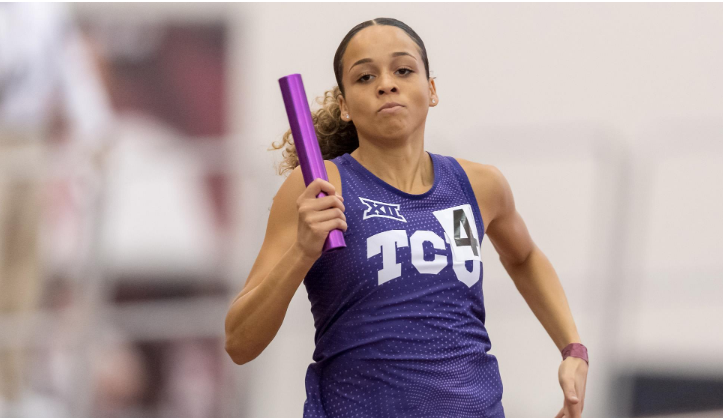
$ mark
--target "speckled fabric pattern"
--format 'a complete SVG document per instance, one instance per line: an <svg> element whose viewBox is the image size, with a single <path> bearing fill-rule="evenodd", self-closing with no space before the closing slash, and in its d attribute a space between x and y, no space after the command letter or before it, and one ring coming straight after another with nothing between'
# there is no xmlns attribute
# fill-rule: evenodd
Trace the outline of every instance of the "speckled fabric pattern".
<svg viewBox="0 0 723 418"><path fill-rule="evenodd" d="M346 248L324 254L314 264L304 279L316 328L315 339L316 347L306 375L307 398L304 407L304 418L416 417L503 418L504 412L501 400L503 389L496 356L488 353L492 344L486 329L482 286L483 268L480 245L485 233L481 215L468 179L460 164L452 157L430 153L434 167L434 184L426 193L415 195L406 193L382 181L347 153L333 159L340 172L348 227L345 233Z"/></svg>

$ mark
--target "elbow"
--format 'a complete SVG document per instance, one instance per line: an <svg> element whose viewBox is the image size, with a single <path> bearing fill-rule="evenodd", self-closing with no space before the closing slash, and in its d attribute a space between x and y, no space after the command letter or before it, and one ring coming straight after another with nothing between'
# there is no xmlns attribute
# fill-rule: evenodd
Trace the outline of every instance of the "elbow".
<svg viewBox="0 0 723 418"><path fill-rule="evenodd" d="M242 365L246 363L246 362L240 351L236 345L231 342L227 335L225 346L225 350L233 362L238 365Z"/></svg>
<svg viewBox="0 0 723 418"><path fill-rule="evenodd" d="M244 338L237 333L230 333L226 331L225 351L236 365L243 365L253 360L261 354L264 346L260 346L252 341Z"/></svg>
<svg viewBox="0 0 723 418"><path fill-rule="evenodd" d="M518 268L525 265L527 263L532 259L536 251L539 251L539 249L533 242L532 245L523 252L522 251L508 255L503 254L501 253L499 257L501 264L506 268Z"/></svg>
<svg viewBox="0 0 723 418"><path fill-rule="evenodd" d="M238 365L242 365L250 361L255 357L251 357L243 350L243 346L237 339L233 338L227 334L225 346L225 350L233 362Z"/></svg>
<svg viewBox="0 0 723 418"><path fill-rule="evenodd" d="M263 335L260 335L258 330L253 329L249 329L248 320L244 321L238 321L238 317L243 317L248 316L243 313L238 311L229 311L226 318L225 325L225 351L235 364L242 365L253 360L261 354L270 341L266 340Z"/></svg>
<svg viewBox="0 0 723 418"><path fill-rule="evenodd" d="M228 345L226 347L226 351L233 362L238 365L242 365L246 363L251 360L247 360L240 352L231 348L230 349Z"/></svg>
<svg viewBox="0 0 723 418"><path fill-rule="evenodd" d="M225 350L226 352L235 364L242 365L250 361L245 354L243 348L243 339L241 339L238 332L234 332L229 323L229 319L227 316L225 327Z"/></svg>
<svg viewBox="0 0 723 418"><path fill-rule="evenodd" d="M243 338L242 338L240 330L232 324L231 310L226 316L225 325L225 350L233 362L238 365L242 365L250 361L244 350Z"/></svg>

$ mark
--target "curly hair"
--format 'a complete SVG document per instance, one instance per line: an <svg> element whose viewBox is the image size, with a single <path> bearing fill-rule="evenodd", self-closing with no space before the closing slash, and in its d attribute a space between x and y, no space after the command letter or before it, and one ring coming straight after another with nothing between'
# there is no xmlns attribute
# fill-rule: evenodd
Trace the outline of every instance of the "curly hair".
<svg viewBox="0 0 723 418"><path fill-rule="evenodd" d="M337 85L325 92L323 97L317 97L316 102L320 104L321 108L312 112L312 119L323 159L327 160L354 151L359 145L357 131L353 121L346 121L341 118L341 110L337 100L340 95L345 98L344 87L342 81L343 68L342 58L350 41L356 33L369 26L376 25L385 25L398 27L406 32L419 48L422 60L424 64L427 79L430 78L428 58L426 49L423 42L414 30L404 23L396 19L390 18L376 18L359 24L350 30L341 42L335 54L333 63ZM284 133L280 144L273 143L269 151L283 149L282 154L283 160L280 165L278 171L280 175L293 170L299 165L298 157L290 128Z"/></svg>

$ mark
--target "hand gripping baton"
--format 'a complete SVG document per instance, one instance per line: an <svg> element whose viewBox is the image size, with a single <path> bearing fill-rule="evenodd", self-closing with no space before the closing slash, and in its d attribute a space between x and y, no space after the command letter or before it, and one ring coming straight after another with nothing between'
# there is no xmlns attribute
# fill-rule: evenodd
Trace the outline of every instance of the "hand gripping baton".
<svg viewBox="0 0 723 418"><path fill-rule="evenodd" d="M318 178L328 181L328 177L317 139L302 79L300 74L292 74L279 79L280 86L296 150L306 186ZM333 229L328 235L323 248L324 253L346 247L342 229ZM316 197L318 198L326 196L325 192L321 191Z"/></svg>

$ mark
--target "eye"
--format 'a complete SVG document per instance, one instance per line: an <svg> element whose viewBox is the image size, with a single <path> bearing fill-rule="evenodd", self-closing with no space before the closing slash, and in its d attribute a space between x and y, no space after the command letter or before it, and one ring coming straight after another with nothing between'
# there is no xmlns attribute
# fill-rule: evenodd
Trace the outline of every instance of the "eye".
<svg viewBox="0 0 723 418"><path fill-rule="evenodd" d="M363 80L364 77L371 76L371 74L364 74L357 80L362 82L369 81L367 80Z"/></svg>
<svg viewBox="0 0 723 418"><path fill-rule="evenodd" d="M367 81L369 81L369 79L363 79L368 76L372 76L372 74L366 73L364 73L359 77L358 81L363 83ZM403 74L404 76L408 75L413 72L413 70L409 68L405 67L403 67L396 71L405 71L407 72Z"/></svg>

